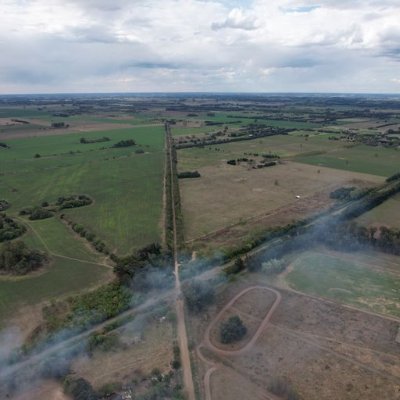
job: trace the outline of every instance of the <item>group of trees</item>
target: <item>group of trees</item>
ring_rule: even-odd
[[[179,179],[190,178],[199,178],[201,176],[200,174],[197,170],[195,171],[187,171],[179,173],[178,172],[178,177]]]
[[[56,204],[59,208],[60,209],[76,208],[92,204],[93,201],[89,196],[81,194],[82,195],[73,195],[66,197],[60,197],[57,199]]]
[[[231,317],[226,321],[221,324],[220,331],[220,339],[221,343],[225,344],[229,344],[241,340],[245,336],[247,332],[247,328],[243,323],[239,316],[236,315]]]
[[[353,187],[341,187],[337,189],[330,193],[330,198],[333,199],[343,201],[348,201],[355,200],[359,199],[367,194],[372,191],[372,188],[368,188],[358,189],[356,187],[352,186]]]
[[[122,285],[132,288],[138,291],[147,291],[155,288],[162,289],[171,287],[173,283],[173,277],[172,264],[173,266],[172,254],[168,251],[162,251],[161,246],[157,243],[153,243],[140,249],[131,255],[123,258],[113,257],[116,264],[114,271]]]
[[[110,138],[103,136],[105,137],[91,139],[87,139],[83,137],[80,139],[80,143],[83,144],[89,144],[94,143],[105,142],[110,141]]]
[[[25,215],[29,215],[29,219],[32,220],[37,220],[46,219],[54,216],[53,212],[45,208],[41,207],[37,206],[39,207],[27,208],[21,210],[19,214],[25,216]]]
[[[73,400],[98,400],[99,398],[98,394],[95,391],[89,382],[82,378],[77,378],[71,375],[70,375],[65,378],[63,388],[64,386],[64,391],[67,395],[71,396]]]
[[[128,139],[126,140],[122,140],[114,144],[112,147],[117,148],[126,147],[135,146],[136,144],[136,142],[132,139]]]
[[[9,147],[9,145],[5,144],[7,143],[1,142],[0,143],[0,147],[8,149]]]
[[[23,275],[36,270],[44,265],[48,262],[48,258],[45,253],[35,250],[29,249],[25,243],[21,241],[12,241],[4,244],[0,249],[0,273],[3,273],[15,275]]]
[[[64,209],[81,207],[83,206],[90,205],[93,201],[89,196],[85,195],[74,195],[66,197],[59,197],[54,205],[49,204],[49,202],[45,201],[42,202],[41,206],[31,207],[25,208],[20,211],[19,214],[25,216],[29,216],[29,220],[37,220],[49,218],[54,216],[54,212]]]
[[[16,238],[20,236],[25,233],[26,229],[23,225],[17,222],[8,216],[4,213],[0,213],[0,242],[8,241]]]
[[[10,207],[10,203],[7,201],[3,199],[1,200],[0,201],[0,212],[3,211],[4,211]]]
[[[52,122],[51,127],[54,128],[58,129],[61,128],[68,128],[69,126],[69,124],[65,124],[65,122]]]
[[[81,224],[75,223],[68,218],[65,214],[60,214],[60,218],[67,222],[67,223],[72,229],[75,232],[88,241],[97,251],[107,255],[111,254],[106,245],[102,240],[98,239],[96,235]],[[67,208],[69,207],[64,207]]]
[[[376,227],[367,227],[359,225],[353,221],[344,223],[331,225],[327,230],[324,229],[318,230],[317,239],[333,248],[340,250],[347,250],[351,251],[361,249],[367,246],[386,252],[398,255],[400,255],[400,229],[394,229],[383,226],[378,228]]]
[[[215,294],[213,286],[206,282],[198,280],[193,280],[188,283],[185,283],[182,287],[182,291],[185,298],[186,304],[189,310],[194,313],[198,313],[202,311],[207,307],[214,302]]]

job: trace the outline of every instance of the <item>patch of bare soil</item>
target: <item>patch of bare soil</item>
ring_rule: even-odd
[[[16,396],[10,398],[10,400],[72,400],[70,397],[64,394],[63,389],[60,383],[54,381],[48,380],[39,383],[35,386],[28,389],[22,393]]]
[[[203,388],[205,399],[216,399],[225,390],[232,394],[233,399],[244,398],[240,389],[248,387],[249,393],[256,389],[252,398],[257,398],[259,394],[271,399],[270,384],[282,377],[303,399],[311,400],[338,399],[350,400],[357,399],[400,399],[400,345],[395,341],[400,325],[400,320],[388,318],[341,305],[337,303],[278,288],[282,298],[270,320],[253,345],[247,351],[236,354],[231,354],[203,348],[197,363],[205,382],[210,384],[208,390]],[[202,340],[200,332],[205,332],[218,313],[232,298],[243,290],[244,284],[251,285],[253,281],[259,284],[267,278],[260,274],[253,274],[244,282],[231,284],[217,296],[217,307],[210,309],[207,316],[202,319],[193,319],[191,332],[197,331],[194,336],[199,344]],[[240,309],[243,315],[252,315],[250,298]],[[253,297],[254,306],[263,301]]]
[[[182,203],[185,220],[186,237],[190,239],[188,243],[195,249],[206,247],[212,249],[236,246],[246,241],[252,236],[267,229],[288,224],[294,221],[306,218],[328,209],[334,203],[328,195],[335,189],[344,185],[363,187],[372,186],[383,179],[375,176],[306,165],[293,162],[286,162],[275,167],[258,170],[247,170],[242,168],[223,165],[205,167],[199,170],[202,178],[195,180],[188,180],[181,183]]]
[[[144,322],[139,320],[135,320],[130,324],[126,325],[120,333],[121,346],[106,352],[96,351],[92,356],[84,355],[75,361],[72,366],[73,371],[79,376],[85,377],[97,390],[106,383],[118,382],[125,383],[131,382],[133,376],[149,374],[155,368],[165,371],[170,370],[170,363],[173,357],[172,354],[173,332],[172,324],[167,320],[155,320],[149,325],[144,326]]]

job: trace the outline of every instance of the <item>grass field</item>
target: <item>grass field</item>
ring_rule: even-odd
[[[179,162],[178,166],[180,170],[187,170],[199,168],[203,166],[215,165],[224,160],[234,158],[243,157],[245,153],[272,153],[277,154],[282,157],[293,157],[301,154],[306,155],[324,152],[329,150],[338,149],[345,145],[337,141],[329,141],[327,135],[315,135],[307,138],[295,135],[279,135],[251,140],[235,142],[225,144],[209,146],[202,148],[194,148],[179,150],[178,154]]]
[[[385,176],[389,176],[399,171],[400,165],[400,150],[378,147],[374,147],[360,144],[349,148],[342,147],[324,154],[297,155],[295,159],[297,161],[320,166],[324,166],[339,169]]]
[[[364,214],[358,218],[359,223],[365,226],[375,225],[378,226],[382,225],[394,228],[400,229],[400,195],[396,195],[373,209]]]
[[[334,299],[344,303],[355,305],[359,307],[382,313],[400,316],[400,275],[385,267],[387,259],[374,259],[370,262],[368,257],[363,256],[363,259],[351,258],[342,253],[328,254],[324,252],[311,251],[300,254],[291,265],[291,270],[285,279],[292,288],[306,293]]]
[[[50,218],[45,220],[33,221],[29,221],[29,230],[27,234],[27,238],[22,238],[26,243],[32,247],[41,249],[59,255],[78,259],[86,261],[99,262],[101,257],[100,254],[91,249],[88,244],[71,230],[57,218]]]
[[[51,218],[46,220],[25,222],[29,229],[21,238],[29,247],[38,249],[47,252],[51,258],[51,263],[44,270],[29,276],[16,278],[0,277],[0,326],[2,320],[10,315],[18,308],[25,305],[31,306],[42,301],[83,290],[112,278],[112,269],[96,263],[102,263],[101,256],[88,248],[83,240],[78,239],[62,222],[55,218]]]
[[[103,266],[71,260],[59,257],[53,257],[53,263],[46,271],[41,274],[16,280],[4,279],[0,278],[0,321],[9,316],[19,307],[30,305],[31,306],[40,302],[65,295],[74,293],[81,290],[85,290],[110,278],[111,274],[110,270]]]
[[[235,223],[239,223],[246,219],[259,216],[268,212],[272,213],[279,208],[293,206],[300,200],[295,198],[298,194],[305,199],[321,191],[329,191],[333,188],[355,180],[369,182],[370,185],[381,182],[382,178],[374,176],[330,169],[290,162],[285,162],[284,164],[262,169],[249,169],[243,165],[232,166],[222,163],[198,169],[201,175],[199,179],[186,179],[180,181],[185,231],[185,239],[190,240]],[[328,194],[325,202],[329,202]]]
[[[162,204],[162,185],[164,156],[163,152],[164,136],[163,127],[144,127],[75,134],[26,138],[6,141],[11,148],[2,151],[0,165],[0,192],[12,205],[8,212],[16,214],[24,207],[38,205],[43,201],[54,202],[58,197],[73,194],[85,193],[94,199],[94,204],[88,207],[66,211],[74,220],[83,224],[109,245],[107,246],[121,254],[126,254],[134,249],[160,239],[161,228],[160,223]],[[122,148],[108,148],[122,139],[134,139],[138,146]],[[110,137],[111,141],[91,144],[79,144],[79,138],[98,138],[105,136]],[[143,155],[134,153],[137,148],[144,149]],[[41,154],[40,158],[33,158],[36,153]]]

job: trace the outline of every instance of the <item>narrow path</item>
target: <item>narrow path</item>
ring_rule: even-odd
[[[178,249],[177,242],[177,231],[176,216],[174,192],[174,182],[175,176],[173,167],[172,146],[172,139],[169,125],[166,124],[166,138],[168,147],[170,176],[171,202],[173,229],[173,246],[174,266],[175,280],[176,302],[177,327],[178,341],[180,350],[183,374],[183,380],[185,391],[189,400],[195,400],[195,395],[188,343],[185,319],[184,304],[179,273]]]
[[[42,237],[32,225],[25,221],[19,218],[15,218],[17,219],[31,230],[43,245],[48,253],[53,256],[74,261],[95,265],[102,266],[106,267],[113,270],[113,266],[105,263],[101,263],[87,260],[84,260],[59,254],[52,251]]]
[[[197,354],[200,359],[210,367],[206,372],[203,380],[204,384],[205,398],[207,400],[212,400],[211,387],[211,377],[214,372],[218,370],[219,365],[209,360],[202,354],[201,350],[204,346],[219,355],[226,356],[231,356],[240,355],[250,350],[254,345],[261,334],[268,324],[273,314],[281,301],[281,294],[277,290],[264,286],[251,286],[241,291],[226,304],[208,326],[205,333],[203,341],[197,348]],[[265,316],[260,322],[260,324],[253,336],[244,346],[236,350],[224,350],[217,347],[211,342],[210,335],[211,330],[220,319],[226,310],[230,308],[241,296],[254,289],[260,289],[270,291],[275,294],[276,298],[273,304]],[[276,399],[276,397],[270,393],[265,393],[265,399]]]

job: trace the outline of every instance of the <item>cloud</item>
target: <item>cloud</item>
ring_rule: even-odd
[[[302,0],[145,0],[141,1],[121,0],[73,0],[66,2],[59,0],[5,0],[0,17],[0,92],[133,91],[320,91],[395,91],[399,88],[390,81],[397,74],[400,59],[399,2],[390,0]]]
[[[235,8],[229,12],[228,17],[224,21],[220,22],[212,22],[211,26],[213,30],[218,30],[226,28],[246,30],[253,30],[257,29],[257,19],[253,16],[247,15],[240,9]]]

